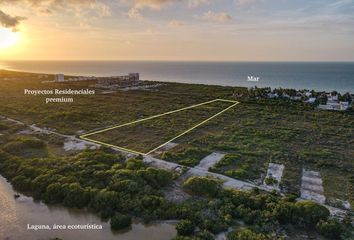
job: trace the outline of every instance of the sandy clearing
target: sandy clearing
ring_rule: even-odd
[[[30,135],[32,135],[34,133],[31,129],[27,129],[23,130],[19,132],[15,133],[17,134]]]
[[[184,174],[180,177],[179,181],[183,182],[185,180],[192,176],[210,176],[218,179],[222,181],[223,181],[223,187],[226,188],[230,188],[244,190],[250,190],[254,188],[255,187],[257,187],[263,190],[267,190],[265,188],[261,186],[257,186],[251,183],[246,182],[228,177],[221,174],[209,172],[203,169],[194,167],[195,168],[189,168],[189,170]],[[148,155],[144,157],[144,162],[153,166],[164,169],[169,170],[179,170],[183,168],[183,166],[176,163],[169,162],[162,160],[158,159]]]
[[[24,123],[20,121],[10,118],[3,116],[1,116],[1,119],[3,119],[7,121],[15,123],[20,125],[24,125]]]
[[[179,144],[172,142],[170,142],[166,144],[158,149],[151,153],[150,154],[154,156],[158,156],[163,153],[170,150],[171,149],[177,146]]]
[[[280,184],[285,166],[282,164],[269,163],[269,164],[266,177],[265,179],[269,178],[270,177],[274,178],[277,182],[276,184],[272,185],[267,185],[264,179],[264,183],[263,184],[268,188],[270,188],[280,190],[279,188],[279,184]]]
[[[214,152],[213,153],[207,156],[200,161],[199,165],[196,166],[196,168],[198,168],[202,169],[206,171],[208,171],[210,167],[211,167],[221,160],[225,155],[225,154]]]
[[[228,177],[224,175],[215,173],[209,172],[205,170],[197,168],[190,168],[184,176],[181,176],[185,179],[186,179],[192,176],[202,176],[200,177],[210,176],[218,179],[222,181],[223,182],[223,186],[224,188],[228,188],[244,190],[250,190],[256,187],[260,188],[260,189],[264,190],[265,189],[261,186],[257,186],[253,184],[239,180]]]
[[[232,229],[234,228],[230,227],[227,229],[227,231],[222,232],[218,234],[215,236],[215,240],[227,240],[227,235],[234,230]]]
[[[170,170],[181,169],[182,167],[181,165],[171,162],[169,162],[155,158],[149,155],[148,155],[144,157],[143,161],[147,164],[149,164],[158,168],[167,169],[165,170]]]
[[[326,200],[325,196],[323,195],[324,189],[323,191],[322,181],[321,177],[320,172],[303,169],[302,179],[301,188],[301,197],[302,199],[311,200],[319,203],[324,204]]]
[[[98,148],[98,146],[87,142],[72,138],[67,138],[64,143],[64,145],[63,147],[65,151],[78,151],[82,150],[89,149],[93,150]]]
[[[162,151],[167,151],[177,146],[179,144],[172,142],[170,142],[168,143],[162,147],[161,148]]]
[[[177,146],[179,144],[172,142],[170,142],[166,144],[155,151],[154,150],[153,155],[157,155],[162,154],[162,153],[167,151]]]

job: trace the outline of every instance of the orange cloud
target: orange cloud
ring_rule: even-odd
[[[1,25],[6,28],[12,28],[14,32],[15,31],[17,30],[17,26],[21,23],[19,22],[26,19],[26,18],[18,16],[12,16],[0,10],[0,25]]]

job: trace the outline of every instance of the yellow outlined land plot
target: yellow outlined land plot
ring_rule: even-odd
[[[161,148],[167,144],[203,125],[232,108],[240,103],[232,100],[218,99],[213,100],[190,106],[167,112],[119,125],[81,135],[80,138],[89,141],[130,153],[143,155],[147,155]]]

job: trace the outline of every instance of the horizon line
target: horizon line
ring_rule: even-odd
[[[75,62],[80,61],[95,62],[93,61],[102,62],[235,62],[258,63],[262,62],[276,63],[282,63],[280,62],[287,63],[354,63],[354,60],[203,60],[199,59],[191,60],[186,59],[184,60],[178,59],[172,60],[174,59],[161,59],[157,60],[151,59],[10,59],[8,60],[4,59],[0,59],[0,61],[9,61],[7,62],[15,61],[19,61],[17,62],[24,61],[39,61],[58,62],[62,61],[71,62],[69,61]]]

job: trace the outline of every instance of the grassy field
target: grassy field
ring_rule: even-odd
[[[210,119],[209,121],[213,121],[217,114],[221,114],[230,107],[234,106],[235,102],[211,101],[201,105],[197,105],[191,108],[184,108],[181,110],[178,109],[167,114],[165,113],[150,117],[143,121],[139,120],[116,127],[110,128],[89,135],[85,135],[86,138],[135,151],[144,154],[155,149],[170,140],[173,139],[203,123]]]
[[[120,91],[110,94],[104,94],[102,90],[97,90],[95,95],[74,96],[74,103],[55,103],[45,104],[45,98],[49,96],[34,96],[24,95],[24,89],[79,89],[86,88],[93,89],[93,82],[49,83],[43,83],[44,80],[39,78],[39,75],[18,73],[5,71],[0,71],[0,103],[0,113],[4,115],[19,119],[29,124],[35,123],[43,127],[49,127],[67,134],[76,134],[81,130],[88,131],[105,128],[108,126],[121,124],[188,106],[219,98],[229,98],[233,92],[232,88],[216,86],[190,85],[184,84],[166,84],[158,88],[157,91],[146,91],[142,90],[130,91]]]
[[[342,113],[336,112],[318,111],[307,105],[283,100],[259,100],[245,97],[237,99],[241,103],[213,120],[176,140],[177,146],[167,152],[161,154],[160,158],[191,166],[197,165],[202,158],[214,151],[225,152],[226,156],[210,170],[239,179],[258,182],[264,175],[269,162],[285,164],[281,187],[284,192],[298,194],[301,182],[301,172],[303,167],[320,171],[324,182],[324,189],[328,202],[335,204],[336,199],[349,200],[354,204],[354,180],[349,180],[354,174],[354,144],[353,140],[354,122],[353,112]],[[0,114],[23,121],[28,124],[36,124],[54,129],[62,133],[79,135],[79,131],[87,132],[125,123],[218,98],[236,100],[232,97],[236,93],[245,93],[248,89],[227,87],[170,83],[164,84],[153,91],[136,90],[132,91],[120,91],[110,94],[105,94],[98,90],[94,96],[75,96],[75,102],[68,104],[45,104],[43,96],[25,96],[22,89],[81,88],[92,88],[93,82],[61,83],[42,83],[43,79],[39,79],[37,75],[0,71]],[[173,124],[183,129],[188,128],[199,117],[204,118],[203,114],[199,116],[197,110],[181,117],[183,121],[172,119],[157,119],[153,122],[122,131],[106,132],[114,136],[116,144],[131,144],[128,140],[132,137],[141,148],[150,145],[155,145],[155,140],[164,140],[177,133],[169,125]],[[155,136],[147,131],[152,127],[157,132]]]
[[[227,115],[220,117],[215,124],[207,124],[196,131],[180,139],[180,146],[162,155],[168,160],[180,155],[183,151],[191,148],[212,151],[226,152],[226,156],[210,170],[240,179],[258,182],[265,173],[269,162],[285,164],[285,168],[281,187],[286,192],[298,194],[301,182],[301,172],[303,167],[320,171],[324,180],[325,195],[330,202],[336,198],[349,200],[348,192],[353,186],[349,184],[349,178],[353,174],[354,164],[352,160],[354,156],[353,139],[353,114],[317,111],[300,104],[294,105],[283,105],[275,100],[255,103],[244,102],[240,104]]]

